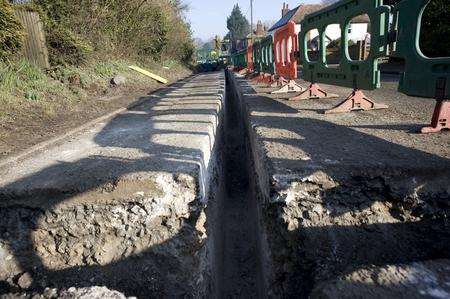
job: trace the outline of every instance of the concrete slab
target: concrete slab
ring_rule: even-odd
[[[408,267],[409,263],[423,263],[429,260],[450,258],[450,238],[448,216],[450,212],[450,134],[422,135],[414,133],[429,121],[435,104],[433,100],[407,97],[396,92],[396,76],[384,77],[382,89],[366,93],[370,98],[389,105],[389,109],[383,110],[331,115],[322,114],[351,94],[351,89],[322,85],[327,91],[341,95],[336,99],[308,100],[294,102],[276,98],[268,93],[266,88],[261,88],[233,74],[233,82],[239,90],[253,158],[266,236],[267,256],[266,267],[269,295],[277,297],[308,296],[317,287],[318,292],[328,282],[332,283],[371,265],[392,265]],[[345,289],[331,288],[333,292],[327,293],[329,298],[345,298]],[[380,283],[396,285],[395,281],[379,279]],[[421,298],[420,293],[410,287],[409,293]],[[325,293],[314,292],[315,296],[319,297]],[[359,284],[351,280],[345,284]]]
[[[210,73],[192,77],[149,96],[142,104],[48,146],[19,160],[11,161],[0,169],[0,293],[39,289],[49,286],[59,288],[100,285],[134,296],[202,296],[208,287],[211,272],[206,241],[205,208],[217,170],[217,136],[221,128],[225,91],[224,73]],[[24,272],[30,279],[26,287],[18,285],[18,279]]]

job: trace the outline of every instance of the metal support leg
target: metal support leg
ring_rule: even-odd
[[[344,113],[353,111],[364,110],[387,109],[388,105],[377,103],[365,96],[361,90],[354,90],[350,96],[345,100],[332,109],[325,111],[325,114],[338,113]]]
[[[431,124],[430,126],[422,128],[421,131],[423,133],[435,133],[439,132],[444,129],[446,129],[450,130],[450,101],[448,101],[438,100],[436,104],[432,119]]]
[[[294,80],[289,80],[287,83],[278,90],[277,91],[273,91],[272,94],[279,94],[292,93],[296,93],[301,92],[305,90],[305,88],[300,85]]]
[[[261,73],[257,80],[258,85],[259,84],[264,83],[266,79],[266,75],[265,73]]]
[[[267,84],[268,85],[269,85],[276,81],[275,78],[275,76],[270,74],[266,74],[266,76],[263,83]]]
[[[255,76],[250,79],[254,82],[258,82],[257,83],[263,78],[263,74],[261,73],[255,73]]]
[[[245,75],[243,76],[247,75],[248,69],[246,68],[243,69],[238,72],[238,74],[243,75]]]
[[[312,99],[329,98],[334,98],[339,97],[339,95],[331,93],[329,93],[322,89],[318,84],[314,83],[312,83],[308,88],[299,95],[295,97],[288,99],[293,101],[298,100]]]
[[[255,80],[253,79],[259,75],[259,73],[252,71],[254,72],[247,72],[246,76],[244,77],[249,80]]]
[[[278,77],[278,78],[274,80],[274,81],[270,83],[268,87],[275,88],[279,88],[288,83],[288,80],[287,80],[282,77]]]

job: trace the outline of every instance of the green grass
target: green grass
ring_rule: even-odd
[[[47,108],[46,98],[49,94],[59,94],[63,96],[70,96],[59,82],[53,80],[49,80],[44,72],[25,61],[20,61],[16,63],[0,63],[0,120],[5,121],[11,121],[17,113],[21,113],[21,110],[26,110],[22,113],[27,113],[26,109],[28,109],[32,106],[41,110],[46,114],[51,113],[52,109]]]
[[[109,80],[117,74],[123,75],[126,79],[125,89],[134,90],[141,89],[156,84],[153,80],[138,73],[127,67],[132,64],[137,64],[164,77],[170,78],[183,68],[178,62],[168,61],[161,65],[153,62],[141,63],[125,60],[116,59],[114,60],[94,60],[84,66],[59,66],[48,71],[44,71],[23,60],[14,62],[0,62],[0,126],[6,122],[13,123],[17,115],[23,115],[29,113],[40,113],[45,117],[53,117],[59,109],[70,110],[81,105],[90,98],[95,98],[111,92]],[[170,67],[170,69],[163,68],[162,66]]]

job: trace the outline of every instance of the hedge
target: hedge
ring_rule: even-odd
[[[5,60],[11,56],[19,52],[21,48],[22,44],[22,40],[24,35],[24,30],[21,24],[14,14],[14,10],[12,6],[8,1],[4,0],[0,0],[0,60]]]

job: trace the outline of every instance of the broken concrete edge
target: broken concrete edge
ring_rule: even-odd
[[[137,94],[135,96],[138,100],[128,106],[117,109],[107,114],[94,119],[65,133],[42,142],[23,150],[15,155],[2,159],[0,159],[0,168],[11,166],[18,162],[23,160],[56,144],[64,141],[76,135],[78,135],[101,122],[111,119],[115,116],[128,110],[136,107],[149,100],[150,97],[158,94],[175,84],[194,78],[197,75],[191,75],[184,78],[164,85],[148,94],[147,93]],[[127,95],[121,95],[117,96],[112,96],[107,98],[113,99],[125,97]],[[99,100],[106,100],[106,97],[100,97]]]
[[[340,298],[450,298],[449,284],[450,280],[450,260],[446,259],[438,259],[425,261],[400,264],[391,264],[379,266],[372,266],[364,267],[341,277],[333,281],[328,281],[318,284],[311,294],[311,298],[335,298],[338,293]]]
[[[283,196],[276,196],[275,194],[289,189],[292,184],[297,182],[302,183],[309,182],[317,184],[322,184],[324,188],[328,189],[340,184],[353,177],[360,176],[366,176],[371,179],[375,179],[384,175],[386,183],[394,186],[397,185],[398,189],[394,188],[397,195],[404,197],[413,196],[419,189],[422,194],[437,192],[450,196],[450,185],[446,182],[450,173],[449,169],[428,167],[416,167],[412,165],[408,168],[400,169],[396,166],[382,165],[341,165],[337,167],[325,165],[307,165],[302,169],[279,169],[274,166],[264,150],[264,145],[256,130],[259,125],[252,121],[252,111],[246,103],[245,99],[250,93],[252,97],[258,96],[256,90],[245,80],[244,76],[230,72],[230,81],[233,85],[242,104],[242,110],[244,121],[246,122],[252,156],[256,162],[256,172],[259,178],[260,186],[265,186],[262,190],[263,198],[267,200],[266,202],[282,202],[287,199]],[[422,186],[423,181],[427,183],[427,186]],[[312,171],[318,175],[310,175]],[[346,171],[341,171],[343,167]]]
[[[10,298],[22,298],[45,299],[57,299],[55,298],[64,299],[90,298],[97,299],[103,298],[108,299],[136,299],[136,297],[126,297],[123,293],[113,290],[108,289],[107,287],[101,286],[96,286],[92,287],[78,288],[72,287],[65,289],[46,288],[40,293],[28,294],[14,293],[4,297],[5,299]]]
[[[196,297],[205,296],[212,289],[216,275],[214,250],[216,241],[212,232],[218,228],[215,222],[219,213],[216,197],[219,191],[221,152],[226,92],[223,73],[217,77],[217,89],[211,97],[215,102],[219,102],[216,120],[211,125],[209,142],[200,160],[196,161],[195,170],[185,174],[166,172],[157,173],[156,179],[161,179],[160,186],[175,189],[163,194],[171,205],[168,214],[161,216],[154,206],[158,207],[155,201],[144,201],[144,197],[126,199],[122,202],[112,202],[81,203],[47,211],[25,205],[12,205],[0,210],[6,223],[5,239],[13,238],[19,243],[28,237],[27,229],[21,229],[29,225],[27,221],[32,222],[40,228],[32,232],[36,248],[35,256],[41,257],[44,267],[42,273],[38,267],[29,270],[25,268],[16,269],[15,265],[0,266],[0,274],[7,274],[9,285],[19,286],[18,295],[31,295],[34,287],[45,288],[46,274],[50,277],[60,276],[62,281],[65,277],[76,276],[77,269],[83,269],[87,265],[95,269],[105,267],[121,267],[121,264],[133,264],[132,259],[138,259],[139,263],[153,271],[158,262],[151,263],[154,253],[145,251],[150,247],[171,268],[170,275],[161,276],[157,270],[149,285],[160,283],[175,286],[174,280],[182,286],[166,291],[170,293],[182,290]],[[0,255],[8,257],[7,261],[12,261],[19,256],[26,259],[30,254],[20,244],[11,251],[8,246],[0,246]],[[79,243],[85,241],[91,243],[90,237],[102,239],[106,233],[112,236],[108,242],[113,242],[106,254],[102,252],[103,241],[92,240],[93,245],[85,255]],[[115,232],[114,214],[121,213],[137,219],[128,221],[124,232],[121,228]],[[56,249],[52,241],[58,230],[63,230],[70,235],[68,243],[64,236]],[[93,236],[85,230],[93,223],[102,228],[102,232]],[[63,142],[86,131],[82,129],[71,135],[59,138],[57,142]],[[168,236],[159,236],[158,226],[167,226],[169,230]],[[103,280],[96,280],[91,284],[106,285],[112,289],[118,289]],[[42,149],[34,151],[29,155],[41,155],[42,151],[56,143],[52,142]],[[63,292],[66,286],[81,285],[76,281],[71,284],[64,284],[57,292]],[[33,281],[30,274],[44,277],[41,285],[39,280]],[[135,238],[132,245],[127,242],[129,237]],[[167,224],[157,222],[162,216]],[[0,229],[5,228],[4,223],[0,223]],[[54,289],[49,289],[50,294],[54,294]],[[131,181],[121,181],[126,185]],[[49,254],[53,259],[49,264]],[[138,268],[129,270],[140,272]],[[84,275],[83,279],[88,279],[89,275]],[[17,215],[28,215],[21,218]],[[159,200],[159,196],[152,199]],[[133,107],[140,106],[141,102]]]
[[[254,164],[254,175],[260,210],[261,247],[263,251],[262,266],[264,270],[264,279],[269,296],[312,296],[322,298],[346,298],[342,285],[350,289],[352,283],[361,285],[352,289],[353,294],[360,296],[372,293],[392,296],[402,290],[420,297],[413,284],[402,284],[403,274],[414,273],[418,267],[432,273],[419,282],[423,288],[434,288],[447,294],[449,280],[439,279],[440,284],[429,284],[429,278],[439,276],[439,271],[447,269],[448,260],[444,260],[438,266],[428,267],[432,263],[422,259],[415,263],[401,263],[403,254],[409,251],[407,245],[425,251],[424,255],[433,256],[433,250],[424,247],[431,247],[434,242],[420,241],[421,237],[432,235],[444,237],[437,248],[445,247],[445,221],[433,227],[434,217],[446,219],[446,208],[439,208],[439,202],[449,196],[448,171],[434,172],[425,169],[421,172],[416,168],[398,170],[383,166],[379,167],[359,168],[349,164],[343,171],[325,167],[291,171],[275,168],[258,133],[258,124],[252,120],[253,108],[247,101],[248,94],[254,97],[255,89],[241,76],[230,73],[230,80],[242,105],[243,117],[246,124],[250,154]],[[365,209],[339,215],[331,215],[344,203],[346,199],[326,202],[322,193],[333,193],[337,189],[337,196],[364,194],[364,189],[376,193],[373,203]],[[353,244],[359,245],[361,251],[368,259],[385,266],[368,270],[358,265],[359,260],[352,264],[352,247],[345,249],[343,243]],[[401,283],[391,285],[380,275],[377,281],[364,281],[364,275],[378,273],[387,272],[384,276]],[[412,216],[411,205],[423,210],[420,217]],[[369,240],[374,241],[372,257],[364,245]],[[387,232],[383,243],[378,235],[384,228]],[[380,184],[389,190],[387,194],[376,185]],[[341,249],[334,253],[334,246]],[[353,273],[346,273],[355,266]],[[421,182],[427,182],[425,188]],[[361,183],[357,178],[364,178]]]

